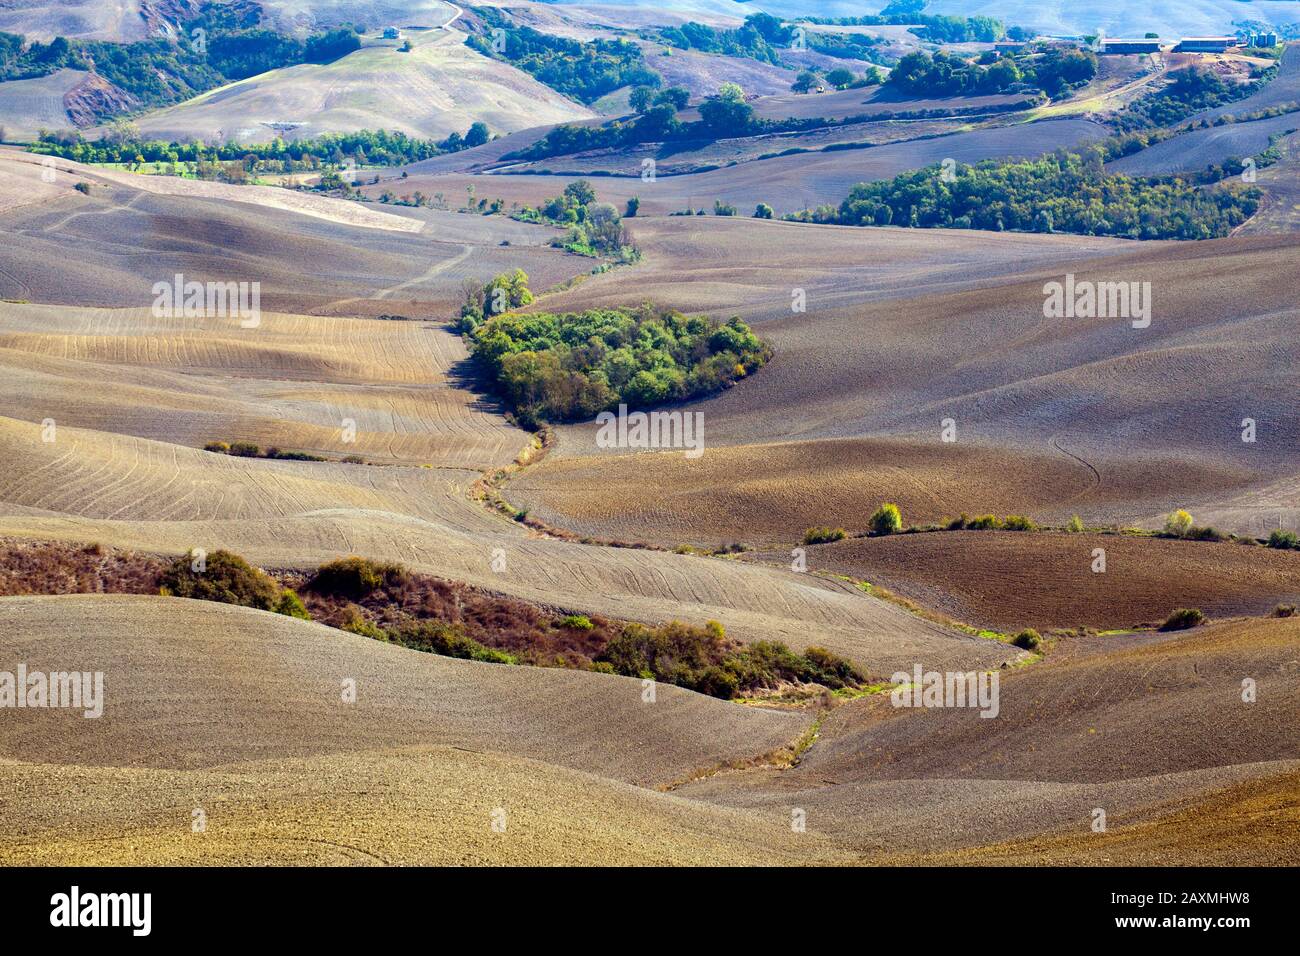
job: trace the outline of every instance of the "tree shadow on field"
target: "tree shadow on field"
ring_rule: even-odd
[[[446,380],[451,387],[474,395],[467,405],[471,410],[508,417],[510,410],[503,400],[493,391],[491,382],[478,361],[472,355],[454,362],[446,369]],[[449,329],[443,328],[444,334],[455,335]]]

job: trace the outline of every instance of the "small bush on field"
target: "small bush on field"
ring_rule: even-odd
[[[328,460],[323,457],[303,452],[283,450],[273,446],[263,450],[259,445],[248,442],[238,442],[212,441],[204,445],[204,451],[241,457],[322,462]]]
[[[1279,529],[1275,529],[1270,535],[1267,543],[1268,547],[1280,549],[1296,549],[1298,546],[1298,541],[1296,533],[1288,530]]]
[[[321,462],[328,460],[323,457],[303,452],[283,450],[275,447],[271,447],[266,450],[263,457],[270,459]]]
[[[274,609],[276,613],[300,619],[310,620],[311,616],[297,593],[291,589],[284,589]]]
[[[587,631],[592,630],[594,626],[592,621],[586,615],[568,615],[557,622],[557,626]]]
[[[1041,645],[1041,638],[1038,632],[1031,628],[1026,628],[1015,635],[1011,643],[1015,646],[1022,649],[1033,651],[1038,649]]]
[[[902,526],[901,512],[896,504],[885,502],[872,515],[869,520],[869,526],[872,533],[878,535],[887,535],[896,533],[901,530]]]
[[[161,592],[166,595],[212,601],[266,610],[274,610],[280,601],[280,587],[268,574],[251,566],[241,557],[225,550],[217,550],[205,556],[202,570],[194,570],[195,561],[190,554],[179,558],[164,572],[161,582]]]
[[[1288,618],[1294,616],[1297,609],[1295,604],[1289,604],[1279,603],[1275,608],[1273,612],[1273,617],[1280,618]]]
[[[341,629],[351,633],[377,640],[385,641],[389,639],[388,634],[381,628],[366,618],[359,608],[353,605],[347,608],[337,625]]]
[[[1010,531],[1033,531],[1037,529],[1037,525],[1032,520],[1027,517],[1018,515],[1008,515],[1003,522],[1003,529]]]
[[[813,681],[833,689],[860,686],[868,681],[868,676],[854,663],[831,652],[825,648],[811,646],[805,649],[803,656],[810,666]]]
[[[400,582],[408,574],[401,565],[392,563],[378,563],[356,556],[351,556],[321,566],[308,584],[310,589],[318,594],[355,599],[364,597],[382,586]]]
[[[610,665],[615,673],[669,683],[723,699],[754,690],[775,688],[784,683],[817,683],[832,689],[861,686],[867,678],[856,666],[824,649],[811,648],[802,657],[780,642],[760,642],[741,646],[728,640],[721,625],[712,621],[700,628],[674,621],[656,628],[631,623],[609,642],[597,661]]]
[[[1193,628],[1205,622],[1205,615],[1198,609],[1181,608],[1172,612],[1160,627],[1160,631],[1175,631]]]
[[[847,537],[847,532],[842,528],[814,527],[807,530],[803,538],[803,543],[810,545],[832,542],[842,540]]]
[[[1181,509],[1170,514],[1167,518],[1162,533],[1167,536],[1181,538],[1187,536],[1193,526],[1193,518],[1189,512]]]
[[[1198,541],[1202,541],[1221,542],[1227,539],[1228,535],[1211,526],[1192,526],[1184,536],[1185,540]]]
[[[946,526],[947,530],[962,530],[967,528],[970,520],[969,516],[964,513],[957,518],[951,519]]]
[[[516,658],[510,654],[488,647],[465,635],[460,627],[440,621],[421,620],[405,623],[389,631],[388,638],[392,641],[412,649],[434,653],[446,656],[490,663],[517,664]]]
[[[994,514],[984,514],[971,519],[967,522],[967,528],[974,530],[997,530],[1003,527],[1002,523]]]
[[[1079,515],[1073,515],[1065,527],[1065,531],[1072,533],[1082,533],[1085,529],[1082,520]]]

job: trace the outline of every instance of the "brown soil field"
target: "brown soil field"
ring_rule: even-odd
[[[1060,847],[1058,862],[1086,862],[1097,857],[1087,846],[1093,808],[1103,807],[1114,829],[1198,803],[1203,794],[1251,780],[1295,771],[1298,765],[1294,726],[1300,701],[1294,677],[1300,645],[1300,619],[1236,622],[1135,642],[1133,648],[1081,655],[1050,653],[1044,663],[1002,674],[998,717],[984,720],[967,708],[895,709],[886,694],[860,699],[833,710],[822,725],[820,739],[795,769],[715,776],[680,788],[680,795],[746,809],[805,808],[810,826],[853,841],[867,856],[880,861],[1021,839],[1028,830],[1078,834]],[[1200,863],[1198,834],[1214,828],[1170,829],[1163,865]],[[1230,862],[1260,864],[1280,858],[1268,839],[1258,838],[1243,843]],[[1260,695],[1253,704],[1242,701],[1243,675],[1257,680]],[[1293,822],[1280,824],[1279,837],[1295,832]]]
[[[0,739],[6,825],[0,855],[6,863],[734,863],[879,863],[919,854],[1003,854],[1006,841],[1050,840],[1087,827],[1092,806],[1106,807],[1119,840],[1136,824],[1217,799],[1224,788],[1294,770],[1296,741],[1278,729],[1294,724],[1298,700],[1283,671],[1300,646],[1300,622],[1247,623],[1211,628],[1117,653],[1068,658],[1005,673],[999,719],[981,720],[973,712],[895,710],[879,695],[832,709],[817,740],[794,768],[764,767],[763,756],[798,735],[807,718],[719,702],[662,687],[656,704],[642,704],[639,682],[621,678],[446,660],[248,609],[163,598],[61,597],[0,599],[4,656],[30,665],[103,671],[105,715],[93,722],[58,711],[22,711]],[[1166,832],[1164,863],[1192,862],[1204,824]],[[1284,860],[1263,839],[1240,841],[1230,863]],[[736,758],[748,748],[748,768],[713,773],[664,793],[651,790]],[[1260,699],[1253,706],[1229,702],[1241,672],[1259,675]],[[1061,862],[1087,862],[1093,849],[1077,841],[1054,849]],[[232,701],[246,718],[238,738],[222,730]],[[1284,797],[1256,786],[1257,804],[1285,811]],[[344,705],[338,690],[345,677],[356,677],[357,700]],[[807,813],[808,833],[791,833],[792,807]],[[1277,815],[1268,832],[1294,831],[1293,814]],[[195,807],[207,814],[206,833],[191,829]],[[1139,763],[1157,771],[1129,777]]]
[[[1097,478],[1066,455],[916,439],[865,438],[817,440],[711,448],[694,461],[680,452],[591,455],[547,460],[507,484],[506,499],[544,521],[584,535],[620,540],[641,540],[670,547],[682,544],[711,547],[737,542],[757,546],[795,546],[809,527],[830,525],[862,532],[871,513],[885,500],[899,505],[909,523],[926,524],[967,514],[999,513],[1069,514],[1070,507],[1091,504],[1105,508],[1107,501],[1095,501]],[[1104,490],[1109,501],[1121,500],[1139,511],[1161,505],[1150,489],[1153,482],[1162,482],[1162,492],[1184,498],[1246,484],[1248,476],[1177,460],[1152,458],[1131,469],[1115,460],[1105,473],[1117,476]],[[1176,487],[1166,476],[1178,475]]]
[[[824,127],[810,132],[784,133],[721,140],[696,144],[644,144],[634,147],[597,150],[509,165],[512,175],[539,173],[570,175],[639,175],[645,159],[654,159],[658,176],[693,174],[712,167],[756,161],[793,150],[810,154],[832,145],[842,147],[849,143],[854,147],[877,146],[952,133],[970,125],[968,120],[933,120],[929,121],[879,121]]]
[[[1087,627],[1103,629],[1160,624],[1175,607],[1197,607],[1213,618],[1268,615],[1278,603],[1300,604],[1300,554],[1232,543],[1193,542],[1115,534],[1088,534],[961,531],[852,539],[806,548],[809,570],[824,571],[882,585],[894,592],[970,624],[1003,630]],[[1106,573],[1092,572],[1093,554],[1098,547],[1106,551]]]
[[[1300,232],[1300,133],[1285,136],[1277,142],[1282,157],[1276,164],[1258,171],[1256,184],[1265,193],[1261,210],[1237,231],[1242,235],[1292,233]]]
[[[948,110],[995,111],[999,108],[1026,100],[1022,94],[1003,94],[936,98],[896,96],[892,90],[881,87],[826,92],[819,94],[797,94],[790,91],[786,90],[776,95],[758,97],[752,103],[758,115],[768,119],[815,118],[839,119],[893,112],[913,112],[925,110]],[[861,63],[856,65],[859,72],[868,68],[869,64]]]
[[[518,863],[783,862],[836,856],[817,835],[798,840],[779,819],[689,803],[651,788],[730,760],[757,759],[799,737],[807,716],[732,705],[662,686],[653,703],[643,702],[640,680],[455,661],[248,609],[177,599],[101,596],[0,600],[4,665],[103,671],[105,713],[95,721],[49,709],[4,722],[0,743],[4,828],[0,854],[5,863],[93,863]],[[196,836],[190,827],[195,806],[210,814],[209,831]],[[356,701],[342,702],[342,680],[355,679]],[[498,806],[508,813],[504,835],[491,827]],[[239,734],[228,732],[232,708],[241,713]]]
[[[1294,597],[1296,553],[1116,536],[942,532],[808,549],[813,575],[779,563],[811,524],[861,528],[880,500],[898,500],[909,523],[983,511],[1150,526],[1177,506],[1228,530],[1258,532],[1300,519],[1297,305],[1285,278],[1300,259],[1294,235],[1241,236],[1198,244],[1136,243],[1092,237],[839,227],[654,215],[687,203],[839,200],[852,182],[938,159],[1036,152],[1097,134],[1095,124],[1073,121],[965,133],[925,142],[757,161],[708,174],[594,182],[602,199],[640,192],[645,215],[630,222],[643,261],[589,276],[593,262],[548,248],[555,231],[488,216],[317,201],[292,193],[195,188],[65,165],[49,185],[29,158],[0,150],[0,299],[0,330],[0,538],[112,546],[165,557],[225,547],[260,567],[301,572],[347,554],[401,562],[414,571],[560,611],[651,623],[720,621],[735,640],[824,646],[877,675],[923,669],[999,675],[998,718],[961,708],[897,710],[883,693],[782,708],[718,700],[664,686],[646,704],[641,681],[590,672],[483,664],[429,655],[270,613],[163,597],[92,595],[0,598],[0,669],[99,670],[107,677],[103,718],[26,707],[0,723],[0,860],[9,863],[838,863],[1026,857],[1092,863],[1100,846],[1084,841],[1093,807],[1108,810],[1117,852],[1195,862],[1200,841],[1227,863],[1291,861],[1262,835],[1292,836],[1298,748],[1300,619],[1240,618]],[[622,540],[765,545],[776,554],[726,557],[581,543],[508,519],[476,499],[478,483],[531,444],[470,381],[464,343],[445,329],[462,285],[519,266],[529,273],[540,311],[656,301],[688,312],[743,317],[775,348],[773,361],[729,390],[688,407],[705,413],[705,455],[611,453],[596,446],[592,425],[560,427],[556,447],[504,483],[504,497],[559,526]],[[1155,620],[1176,603],[1200,604],[1213,621],[1188,633],[1054,636],[1042,657],[929,620],[835,575],[879,582],[965,622],[1113,627]],[[175,275],[264,284],[261,325],[153,317],[151,285]],[[1043,317],[1044,283],[1063,278],[1152,283],[1153,323]],[[531,201],[560,192],[567,177],[468,174],[500,159],[489,149],[410,173],[403,190]],[[198,450],[215,438],[322,453],[324,462],[240,458]],[[1094,541],[1108,548],[1108,571],[1079,585]],[[1226,844],[1253,814],[1264,820],[1233,853]],[[190,832],[193,808],[210,813],[208,833]],[[1257,443],[1240,441],[1244,417],[1260,423]],[[808,833],[791,833],[791,810],[807,811]],[[1197,823],[1196,808],[1218,806],[1223,820]],[[1242,701],[1243,679],[1258,681],[1258,701]],[[357,702],[339,697],[346,678],[357,680]],[[943,419],[954,419],[958,441],[941,441]]]
[[[9,760],[91,766],[196,769],[243,761],[415,746],[456,746],[541,760],[647,787],[668,784],[691,772],[735,759],[756,758],[794,742],[810,721],[806,713],[743,707],[668,686],[658,687],[654,704],[643,703],[641,680],[576,671],[478,663],[412,651],[316,624],[234,606],[173,598],[121,595],[0,598],[6,671],[25,661],[30,671],[87,671],[104,673],[104,715],[88,721],[78,712],[49,709],[26,721],[5,721],[0,733],[0,755]],[[221,720],[236,693],[241,717],[238,735]],[[342,702],[342,680],[355,680],[356,702]],[[173,710],[175,719],[160,725],[158,708]]]
[[[55,442],[43,442],[41,424],[0,419],[0,446],[13,465],[0,480],[0,535],[58,541],[97,541],[109,546],[168,554],[184,553],[195,547],[231,549],[263,567],[310,568],[348,554],[401,561],[414,570],[572,611],[656,623],[676,618],[696,623],[718,619],[737,640],[778,639],[799,650],[812,644],[824,646],[878,672],[923,650],[960,666],[993,666],[1017,655],[1013,648],[939,627],[845,585],[729,560],[583,545],[543,538],[471,501],[469,489],[478,473],[447,468],[380,467],[238,458],[143,439],[59,426]]]
[[[5,140],[18,142],[35,139],[41,129],[70,129],[74,124],[64,104],[64,96],[89,75],[84,71],[64,68],[44,77],[0,82],[0,124],[5,128]]]
[[[1108,172],[1131,176],[1153,176],[1200,172],[1210,165],[1220,164],[1229,159],[1252,157],[1268,148],[1273,136],[1293,132],[1300,128],[1300,112],[1265,119],[1197,130],[1170,139],[1107,165]]]
[[[99,171],[59,160],[50,201],[21,205],[5,213],[6,241],[0,249],[0,298],[61,304],[147,308],[153,301],[152,285],[181,273],[194,280],[261,282],[263,309],[350,315],[398,314],[445,319],[455,312],[464,278],[487,279],[510,268],[523,267],[539,290],[590,270],[591,262],[547,247],[556,230],[514,222],[503,217],[464,216],[432,210],[402,210],[310,196],[272,187],[226,187]],[[41,166],[28,154],[0,149],[0,210],[8,194],[22,195],[24,183],[34,183],[39,196]],[[78,180],[91,184],[88,197],[72,189]],[[76,268],[49,268],[49,263],[72,263]]]
[[[758,202],[768,202],[780,215],[827,203],[838,204],[857,183],[882,179],[950,158],[964,164],[997,157],[1024,157],[1097,139],[1104,135],[1103,127],[1086,120],[1072,119],[970,131],[934,138],[860,149],[781,156],[699,173],[658,177],[654,183],[641,182],[639,169],[630,169],[627,177],[598,177],[593,184],[599,199],[622,206],[631,195],[640,197],[644,215],[659,215],[702,206],[711,209],[714,199],[723,199],[749,214]],[[480,194],[534,205],[560,192],[573,177],[501,173],[488,180],[463,174],[411,176],[405,181],[409,189],[460,196],[472,182]],[[385,185],[363,187],[363,193],[379,195]]]
[[[930,230],[862,229],[669,218],[634,225],[647,261],[636,269],[595,277],[539,306],[556,311],[650,299],[689,311],[742,316],[773,344],[776,356],[765,368],[723,394],[691,406],[705,415],[705,454],[695,462],[675,453],[619,457],[595,446],[595,425],[561,428],[558,453],[506,489],[521,488],[516,505],[554,510],[549,473],[589,487],[603,486],[607,494],[577,508],[599,519],[603,535],[680,541],[682,528],[718,510],[729,480],[790,482],[789,502],[805,488],[808,501],[790,504],[787,519],[765,502],[731,516],[734,539],[783,523],[782,543],[814,524],[857,525],[880,501],[910,496],[906,475],[863,489],[856,507],[846,504],[857,489],[828,476],[837,469],[864,470],[860,445],[818,446],[797,482],[788,470],[795,451],[768,464],[752,448],[835,439],[905,439],[941,462],[942,421],[952,418],[958,433],[947,460],[953,464],[1001,452],[1008,478],[993,469],[950,475],[948,483],[971,483],[973,494],[928,496],[922,488],[910,492],[917,522],[994,509],[974,502],[995,497],[1010,511],[1061,524],[1076,512],[1089,524],[1159,524],[1163,515],[1181,506],[1227,530],[1259,535],[1300,518],[1293,454],[1300,412],[1289,372],[1299,357],[1291,330],[1296,306],[1276,279],[1278,262],[1300,261],[1294,236],[1246,237],[1191,244],[1139,244],[1078,237],[999,236]],[[1153,308],[1150,328],[1135,329],[1122,319],[1045,319],[1044,285],[1070,274],[1082,281],[1150,281]],[[653,495],[678,481],[702,491],[687,520]],[[1267,437],[1241,441],[1244,418],[1267,424]],[[1032,489],[1016,507],[1000,485]],[[792,294],[806,292],[807,312],[791,313]],[[635,487],[644,476],[652,483],[647,494]],[[814,503],[828,493],[833,507]]]
[[[147,310],[72,309],[47,306],[0,304],[0,415],[132,435],[196,448],[212,441],[246,441],[339,459],[354,454],[373,462],[484,468],[508,464],[528,441],[528,434],[508,425],[490,404],[455,381],[467,355],[462,339],[429,322],[263,314],[258,329],[244,329],[237,318],[185,319],[154,318]]]
[[[896,856],[877,861],[882,865],[994,865],[1017,866],[1088,865],[1109,867],[1186,865],[1207,866],[1297,866],[1300,860],[1300,773],[1293,772],[1227,787],[1191,804],[1166,813],[1148,812],[1140,822],[1127,823],[1100,834],[1075,828],[1060,834],[954,852],[915,856]]]

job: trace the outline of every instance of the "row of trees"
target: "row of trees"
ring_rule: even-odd
[[[905,25],[912,26],[918,35],[933,42],[994,42],[1006,38],[1015,41],[1027,41],[1038,35],[1032,29],[1016,26],[1007,27],[998,19],[985,16],[970,17],[929,15],[923,13],[927,0],[896,0],[876,15],[841,17],[807,17],[802,19],[808,22],[823,25],[853,25],[860,26]]]
[[[285,141],[279,136],[267,143],[231,143],[205,144],[201,139],[187,142],[141,141],[133,123],[116,123],[102,140],[90,142],[76,132],[41,132],[30,150],[86,163],[167,164],[224,161],[241,161],[248,172],[265,171],[270,163],[278,164],[274,171],[316,170],[326,163],[342,166],[349,158],[357,165],[400,165],[488,143],[491,133],[485,123],[475,122],[465,134],[453,133],[442,141],[412,138],[400,132],[362,130],[348,133],[328,133],[316,138]]]
[[[891,180],[855,186],[839,207],[825,206],[790,217],[797,220],[859,225],[886,225],[1075,233],[1145,239],[1203,239],[1226,235],[1256,212],[1261,195],[1257,188],[1234,185],[1202,190],[1184,179],[1146,180],[1105,174],[1103,150],[1092,146],[1082,154],[1060,151],[1037,159],[1005,163],[990,161],[958,168],[948,182],[936,167],[905,173]]]
[[[600,148],[613,148],[641,143],[696,139],[707,140],[747,135],[762,131],[774,131],[787,125],[757,119],[740,86],[724,82],[716,94],[705,98],[698,106],[701,120],[684,124],[677,116],[685,91],[674,86],[653,97],[634,90],[634,108],[640,111],[633,122],[616,121],[602,126],[560,125],[528,148],[507,154],[506,159],[530,160]],[[802,125],[813,125],[818,121],[798,121]]]
[[[938,52],[933,55],[920,50],[904,56],[890,74],[887,83],[912,95],[951,95],[1000,92],[1020,83],[1036,86],[1054,98],[1073,87],[1086,83],[1097,74],[1097,57],[1089,51],[1069,48],[1050,48],[1042,53],[1022,56],[987,54],[979,58],[970,58]]]
[[[617,89],[629,86],[660,87],[663,78],[646,66],[640,47],[628,41],[598,39],[586,43],[540,32],[530,27],[516,25],[508,13],[495,8],[476,8],[475,12],[491,29],[502,31],[494,35],[472,34],[467,43],[484,55],[504,60],[565,95],[588,104]]]
[[[857,75],[847,68],[839,67],[829,70],[824,75],[814,67],[800,72],[791,86],[792,91],[799,93],[808,93],[825,86],[840,90],[854,88],[863,88],[883,84],[885,76],[878,67],[872,66],[863,74]]]

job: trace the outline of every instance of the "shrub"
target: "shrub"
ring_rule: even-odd
[[[1298,541],[1296,533],[1288,530],[1279,529],[1275,529],[1270,535],[1267,542],[1268,547],[1282,549],[1296,549],[1298,546]]]
[[[1037,529],[1037,525],[1032,520],[1027,517],[1018,515],[1008,515],[1003,523],[1003,529],[1010,531],[1033,531]]]
[[[770,220],[774,218],[774,211],[772,207],[765,203],[758,203],[753,214],[753,218]]]
[[[1160,631],[1175,631],[1193,628],[1205,622],[1205,615],[1198,609],[1181,608],[1172,612],[1160,627]]]
[[[810,648],[801,656],[780,642],[763,641],[741,646],[727,640],[721,624],[711,621],[701,628],[675,621],[653,628],[631,623],[609,641],[596,662],[606,664],[617,674],[665,682],[724,699],[754,690],[775,688],[784,683],[815,683],[833,689],[862,685],[868,678],[856,665],[822,648]]]
[[[192,554],[177,559],[165,571],[161,580],[161,592],[166,595],[225,603],[266,610],[274,609],[280,601],[280,588],[270,576],[248,564],[242,557],[224,550],[218,550],[206,555],[202,570],[195,570],[195,561]]]
[[[389,631],[388,638],[409,648],[456,658],[479,661],[488,663],[515,664],[517,660],[513,655],[488,647],[465,635],[459,626],[438,621],[421,620],[403,624]]]
[[[364,617],[360,609],[354,605],[350,605],[345,612],[343,618],[337,625],[342,630],[362,636],[381,641],[386,641],[390,638],[385,631]]]
[[[1168,536],[1181,538],[1186,536],[1193,526],[1193,517],[1185,510],[1180,509],[1170,514],[1167,518],[1164,526],[1163,533]]]
[[[260,446],[256,444],[247,442],[234,442],[229,445],[229,454],[234,456],[243,457],[260,457],[261,453]]]
[[[896,504],[885,502],[872,515],[869,520],[869,526],[872,533],[878,535],[887,535],[896,533],[901,530],[902,526],[901,512]]]
[[[1031,628],[1026,628],[1015,635],[1011,642],[1015,646],[1022,649],[1032,651],[1037,650],[1041,645],[1041,638],[1038,632]]]
[[[1275,608],[1272,616],[1278,618],[1288,618],[1294,616],[1297,609],[1295,604],[1289,604],[1279,603]]]
[[[80,181],[74,184],[74,189],[85,195],[89,195],[90,191],[90,184],[84,181]]]
[[[360,599],[388,583],[397,583],[405,579],[407,572],[401,565],[390,563],[378,563],[356,556],[351,556],[321,566],[309,582],[309,588],[319,594],[354,599]]]
[[[1188,540],[1197,541],[1207,541],[1220,542],[1226,540],[1228,535],[1211,526],[1192,526],[1183,537]]]
[[[231,449],[229,444],[223,441],[215,441],[206,443],[203,450],[210,452],[224,454],[229,454]]]
[[[311,617],[301,599],[294,590],[286,588],[282,593],[274,609],[276,613],[310,621]]]
[[[957,518],[951,520],[946,524],[947,530],[961,530],[967,528],[971,519],[964,513]]]
[[[802,543],[810,545],[832,542],[842,540],[847,537],[847,533],[843,528],[813,527],[806,530]]]
[[[1072,533],[1082,533],[1085,529],[1082,521],[1079,515],[1073,515],[1065,527],[1065,531]]]
[[[854,663],[818,646],[809,646],[803,653],[813,673],[815,682],[834,689],[851,686],[859,686],[867,681],[867,675]]]
[[[970,519],[967,524],[967,528],[975,530],[996,530],[1002,528],[1002,523],[994,514],[986,514]]]
[[[589,631],[594,628],[593,622],[586,615],[568,615],[557,622],[557,626],[578,630]]]
[[[328,460],[323,457],[303,452],[282,450],[276,447],[268,447],[264,453],[264,457],[270,459],[303,461],[322,462]]]

